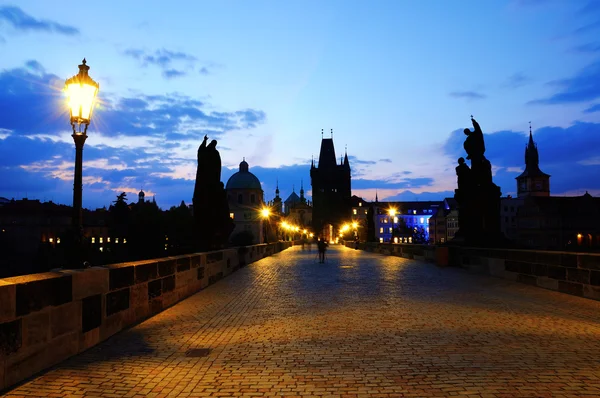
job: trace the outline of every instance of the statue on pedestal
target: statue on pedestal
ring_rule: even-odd
[[[485,146],[483,133],[479,124],[471,114],[471,121],[475,130],[463,129],[467,137],[464,143],[464,148],[467,153],[467,159],[471,161],[471,168],[467,165],[464,158],[459,158],[456,170],[458,187],[455,191],[455,198],[458,204],[459,216],[459,230],[455,236],[454,243],[458,242],[470,245],[478,246],[482,245],[493,246],[505,241],[500,231],[500,188],[492,182],[492,167],[490,161],[485,158]]]
[[[193,200],[193,212],[196,225],[198,249],[202,251],[222,249],[226,244],[234,226],[229,214],[229,209],[224,184],[220,181],[221,175],[221,157],[216,147],[217,141],[213,140],[207,145],[208,138],[206,134],[198,150],[198,163]]]

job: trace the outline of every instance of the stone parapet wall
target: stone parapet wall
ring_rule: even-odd
[[[0,391],[97,344],[118,332],[159,312],[228,275],[243,266],[291,247],[294,242],[277,242],[232,249],[110,265],[79,270],[65,270],[0,279]]]
[[[386,255],[393,255],[416,260],[430,261],[442,266],[455,266],[467,269],[472,272],[482,273],[531,285],[591,299],[600,300],[600,254],[508,249],[465,248],[467,247],[378,243],[359,243],[359,249]],[[355,248],[354,242],[348,242],[344,245],[350,248]]]
[[[505,249],[494,249],[468,248],[447,246],[439,248],[447,252],[447,265],[462,267],[478,273],[482,273],[531,285],[591,299],[600,300],[600,254],[548,251]]]
[[[385,255],[392,255],[409,259],[434,262],[436,258],[436,247],[432,245],[404,244],[376,243],[370,243],[360,242],[357,249]],[[355,249],[355,242],[345,242],[345,246],[352,249]]]

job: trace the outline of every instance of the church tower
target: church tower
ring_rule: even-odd
[[[516,178],[517,182],[517,190],[519,198],[530,197],[535,196],[539,197],[541,196],[545,197],[550,196],[550,185],[549,183],[550,175],[546,174],[539,169],[539,155],[537,146],[533,140],[531,128],[531,122],[529,140],[525,150],[525,162],[526,166],[524,172]]]
[[[333,141],[333,138],[322,138],[320,152],[317,166],[312,161],[310,173],[311,177],[313,212],[313,228],[316,233],[320,233],[326,225],[331,225],[335,231],[345,222],[351,219],[351,171],[347,153],[339,165],[337,163]]]
[[[280,196],[280,192],[278,186],[278,179],[277,181],[275,193],[276,195],[273,201],[273,210],[277,215],[281,215],[283,212],[282,200]]]

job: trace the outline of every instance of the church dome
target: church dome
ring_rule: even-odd
[[[226,189],[255,189],[262,190],[260,182],[256,176],[249,171],[249,167],[247,162],[244,159],[239,166],[239,171],[232,175],[227,182]]]

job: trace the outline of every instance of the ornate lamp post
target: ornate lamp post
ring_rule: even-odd
[[[76,151],[74,177],[73,208],[73,216],[72,223],[75,230],[75,250],[81,254],[83,233],[82,206],[82,153],[84,144],[87,137],[87,129],[90,123],[96,95],[99,89],[99,84],[92,79],[88,74],[90,67],[86,65],[85,57],[79,67],[79,73],[65,81],[65,90],[67,94],[70,114],[70,122],[73,129],[73,137]],[[76,268],[83,266],[81,255],[76,258],[76,264],[70,264]]]

